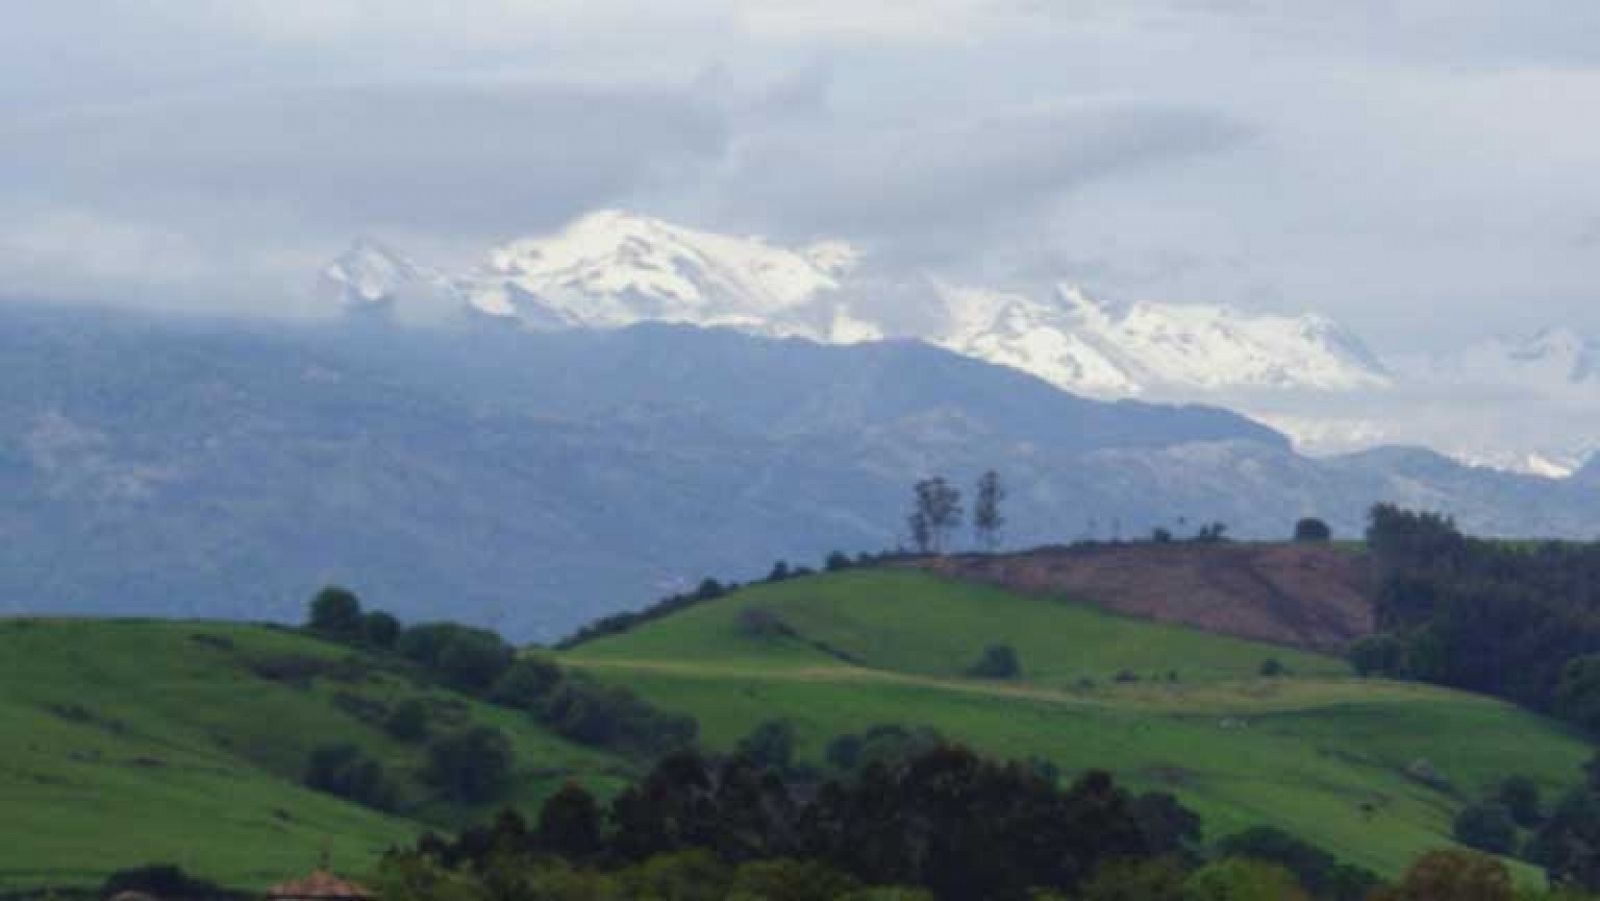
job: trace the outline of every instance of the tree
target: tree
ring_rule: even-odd
[[[1525,828],[1533,828],[1539,825],[1543,819],[1540,791],[1536,783],[1526,776],[1515,775],[1506,778],[1495,788],[1494,799],[1503,805],[1514,822],[1519,826]]]
[[[1195,543],[1204,544],[1216,544],[1223,543],[1228,540],[1226,534],[1228,528],[1226,524],[1219,521],[1201,526],[1191,541]]]
[[[383,649],[393,649],[401,631],[401,624],[396,617],[386,612],[374,610],[367,613],[362,617],[361,626],[362,639],[372,646]]]
[[[495,682],[489,692],[490,699],[502,705],[532,710],[552,691],[562,678],[561,670],[555,663],[535,657],[522,657],[514,662]]]
[[[959,490],[952,486],[941,476],[920,480],[914,487],[914,509],[909,521],[913,538],[920,552],[942,554],[946,546],[949,533],[960,525],[963,515]]]
[[[397,790],[385,775],[380,763],[366,756],[356,745],[345,743],[319,745],[311,751],[303,778],[305,786],[380,810],[392,810],[396,806]]]
[[[1564,717],[1590,732],[1600,734],[1600,654],[1588,654],[1571,659],[1562,668],[1556,691],[1556,706]]]
[[[834,551],[827,555],[825,563],[825,569],[829,572],[835,572],[845,570],[851,568],[854,564],[850,557],[846,554],[840,551]]]
[[[1289,871],[1279,866],[1258,861],[1235,858],[1228,858],[1207,865],[1193,874],[1185,884],[1184,901],[1307,901],[1308,896]]]
[[[1515,895],[1509,870],[1499,860],[1477,853],[1455,850],[1441,850],[1427,853],[1414,863],[1397,886],[1374,893],[1374,901],[1513,901]]]
[[[1283,663],[1276,658],[1267,658],[1261,665],[1259,669],[1259,673],[1262,677],[1269,678],[1275,678],[1283,676],[1287,674],[1287,670]]]
[[[462,804],[481,804],[496,799],[503,790],[511,771],[513,757],[511,741],[499,730],[488,726],[477,726],[466,731],[439,739],[430,747],[428,761],[423,774],[425,781],[437,788],[450,800]]]
[[[1289,871],[1300,884],[1318,898],[1330,901],[1362,901],[1380,881],[1376,874],[1358,867],[1340,863],[1328,851],[1275,827],[1258,826],[1225,838],[1218,845],[1218,850],[1225,856],[1266,862],[1280,866]]]
[[[1006,491],[997,472],[989,469],[978,480],[973,513],[973,525],[978,544],[986,551],[993,552],[999,547],[1001,530],[1006,521],[1001,511],[1001,505],[1006,497]]]
[[[978,661],[967,669],[966,674],[975,678],[996,679],[1014,679],[1020,675],[1021,669],[1017,654],[1011,646],[1004,644],[994,644],[987,647]]]
[[[1332,531],[1326,522],[1318,518],[1309,517],[1300,519],[1295,525],[1294,534],[1294,541],[1298,543],[1326,543],[1332,540]]]
[[[350,640],[361,637],[363,624],[360,600],[354,593],[340,586],[330,585],[319,590],[310,602],[308,625],[311,630],[339,640]]]
[[[534,834],[537,845],[543,850],[572,861],[582,862],[598,856],[604,848],[600,809],[593,796],[581,787],[569,782],[549,798],[541,808]]]
[[[1503,805],[1496,802],[1484,802],[1467,806],[1456,816],[1453,827],[1453,834],[1460,843],[1474,849],[1497,855],[1509,854],[1514,850],[1516,842],[1516,828],[1510,814]]]
[[[770,720],[760,724],[739,742],[734,752],[759,767],[781,773],[788,771],[793,763],[795,731],[791,723],[786,720]]]
[[[430,733],[429,712],[426,703],[419,699],[413,698],[401,702],[386,717],[383,724],[385,731],[398,740],[406,742],[417,742],[425,740]]]
[[[767,578],[768,582],[780,582],[786,580],[791,577],[791,570],[787,561],[781,559],[775,562]]]

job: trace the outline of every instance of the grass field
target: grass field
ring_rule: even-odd
[[[336,866],[360,873],[390,844],[413,840],[426,824],[450,826],[485,813],[427,802],[415,777],[425,754],[419,746],[399,743],[353,712],[411,697],[426,699],[444,724],[493,723],[512,737],[518,754],[514,802],[530,807],[570,775],[603,789],[618,784],[626,767],[614,758],[562,741],[534,727],[525,715],[474,702],[375,666],[353,667],[350,674],[303,681],[263,678],[259,663],[296,657],[336,662],[352,656],[348,650],[283,630],[234,624],[87,620],[13,620],[0,622],[0,806],[7,827],[0,845],[0,887],[92,886],[113,869],[153,862],[175,862],[198,874],[236,887],[258,887],[308,870],[326,850]],[[384,816],[298,786],[311,747],[324,742],[355,742],[399,779],[407,799],[400,816]]]
[[[762,720],[787,717],[798,727],[801,756],[817,762],[830,737],[878,723],[926,724],[994,755],[1047,758],[1067,770],[1108,767],[1136,787],[1171,789],[1203,815],[1211,838],[1262,822],[1287,828],[1356,863],[1393,875],[1423,850],[1449,844],[1450,822],[1459,808],[1497,778],[1514,773],[1532,776],[1552,795],[1574,781],[1591,748],[1555,724],[1494,700],[1426,686],[1357,679],[1334,658],[1109,615],[1086,605],[1018,596],[910,572],[856,571],[755,587],[564,653],[561,662],[632,687],[657,704],[695,714],[709,746],[725,749]],[[1024,673],[1018,681],[998,683],[961,676],[988,643],[1005,642],[1016,648]],[[788,637],[756,637],[741,628],[741,612],[754,608],[775,616],[794,633]],[[1423,760],[1450,785],[1428,785],[1408,772]],[[1260,665],[1274,657],[1291,671],[1286,678],[1260,678]],[[1139,675],[1137,683],[1114,680],[1123,669]]]

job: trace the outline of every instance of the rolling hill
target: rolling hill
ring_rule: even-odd
[[[724,750],[765,719],[787,718],[796,726],[801,757],[818,763],[830,738],[877,724],[927,725],[990,754],[1048,759],[1066,771],[1108,765],[1136,787],[1169,789],[1202,814],[1210,839],[1262,822],[1280,826],[1355,862],[1393,875],[1425,849],[1449,844],[1452,816],[1486,786],[1512,773],[1526,774],[1551,793],[1573,782],[1591,747],[1563,727],[1496,700],[1421,685],[1355,678],[1339,658],[1127,617],[1063,599],[1026,596],[913,571],[860,570],[755,586],[566,651],[560,662],[630,686],[660,706],[695,714],[707,744]],[[992,642],[1012,645],[1024,673],[1017,681],[972,680],[963,673]],[[1278,679],[1258,675],[1269,658],[1289,671]]]
[[[618,758],[566,742],[535,727],[524,714],[479,703],[416,679],[403,668],[286,630],[261,626],[196,622],[15,619],[0,621],[0,809],[14,826],[0,846],[0,889],[94,886],[112,870],[155,862],[178,863],[193,873],[233,887],[256,888],[308,870],[325,851],[338,867],[361,873],[389,846],[410,841],[426,828],[455,826],[488,812],[432,801],[416,777],[425,754],[420,745],[397,742],[371,720],[399,700],[417,698],[430,706],[436,733],[474,723],[493,724],[513,739],[516,757],[512,803],[531,807],[570,776],[603,791],[625,779],[629,766]],[[301,787],[299,780],[315,745],[350,742],[381,763],[401,788],[397,813],[383,814]]]

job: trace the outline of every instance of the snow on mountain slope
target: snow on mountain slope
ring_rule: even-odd
[[[1382,387],[1390,383],[1387,372],[1355,337],[1324,317],[1248,316],[1225,306],[1142,303],[1120,306],[1092,299],[1079,287],[1063,284],[1045,299],[977,290],[942,288],[940,293],[949,312],[949,330],[930,339],[948,349],[1029,371],[1067,389],[1100,396],[1128,396],[1163,389],[1194,391],[1251,388],[1344,391]]]
[[[841,291],[857,268],[860,254],[846,242],[824,241],[794,249],[684,227],[618,210],[586,214],[556,234],[513,241],[491,250],[484,264],[446,281],[452,292],[482,314],[516,319],[532,328],[621,327],[644,321],[671,322],[838,343],[894,338],[919,338],[969,356],[1027,371],[1067,390],[1103,397],[1129,397],[1164,388],[1207,391],[1233,387],[1347,390],[1383,385],[1388,377],[1355,338],[1321,317],[1252,317],[1224,307],[1144,303],[1121,307],[1091,299],[1079,288],[1063,285],[1041,296],[932,284],[917,325],[905,327],[904,311],[884,310],[870,290]],[[340,258],[327,272],[345,302],[380,301],[409,285],[439,283],[438,277],[380,246],[365,241]]]
[[[959,285],[920,275],[865,270],[859,250],[839,240],[794,247],[696,229],[612,209],[588,214],[553,233],[511,241],[490,250],[480,264],[457,274],[440,274],[372,241],[359,242],[323,272],[324,291],[349,307],[379,306],[413,322],[469,311],[534,329],[617,328],[649,321],[727,328],[770,337],[798,337],[828,344],[914,338],[977,359],[1025,371],[1070,392],[1100,398],[1135,398],[1225,405],[1284,430],[1307,453],[1342,453],[1389,443],[1427,445],[1463,461],[1555,477],[1571,471],[1600,438],[1589,425],[1600,412],[1600,342],[1557,328],[1523,340],[1491,341],[1450,356],[1382,363],[1352,333],[1323,316],[1258,315],[1222,305],[1106,302],[1070,284],[1028,291]]]
[[[584,216],[556,235],[514,241],[490,251],[487,263],[456,280],[458,288],[482,313],[520,318],[533,327],[621,327],[646,320],[734,328],[769,335],[810,337],[827,342],[880,337],[862,324],[840,318],[838,310],[816,300],[835,289],[857,259],[853,247],[835,241],[796,250],[774,247],[757,238],[739,238],[699,231],[617,211],[603,211]]]

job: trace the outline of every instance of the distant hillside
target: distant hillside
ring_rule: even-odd
[[[294,619],[306,594],[324,582],[345,582],[410,620],[440,616],[486,624],[517,638],[554,638],[588,620],[693,585],[706,575],[742,580],[765,572],[775,558],[814,564],[831,550],[878,550],[902,543],[910,482],[940,472],[965,488],[986,468],[999,469],[1010,488],[1006,533],[1013,547],[1141,535],[1156,527],[1222,519],[1236,536],[1281,538],[1299,515],[1324,516],[1341,536],[1356,534],[1375,500],[1449,511],[1478,534],[1592,535],[1600,525],[1595,486],[1472,470],[1424,452],[1384,452],[1320,461],[1295,455],[1280,434],[1225,410],[1078,399],[1025,374],[912,343],[832,347],[677,326],[535,335],[478,321],[455,330],[402,330],[367,321],[304,327],[142,317],[0,304],[0,611]]]
[[[1333,652],[1374,631],[1373,576],[1370,562],[1358,554],[1327,546],[1272,544],[1129,544],[1048,549],[1012,555],[926,558],[908,564],[948,577],[992,584],[1025,593],[1083,599],[1114,611],[1197,627],[1212,632]]]
[[[1047,760],[1067,772],[1107,765],[1133,787],[1168,789],[1202,815],[1210,841],[1262,822],[1286,829],[1357,863],[1394,875],[1421,851],[1451,844],[1451,818],[1488,785],[1513,773],[1529,775],[1551,796],[1575,782],[1591,746],[1557,724],[1493,699],[1413,684],[1354,678],[1340,659],[1107,613],[1091,605],[1009,592],[905,570],[861,570],[754,586],[562,653],[562,663],[633,688],[657,704],[696,715],[709,745],[726,750],[764,720],[787,719],[796,728],[800,758],[821,765],[830,739],[879,724],[925,726],[999,756]],[[1011,680],[973,679],[966,670],[997,642],[1013,648],[1022,672]],[[1276,660],[1287,674],[1267,679],[1259,674],[1268,659]]]
[[[417,778],[425,756],[422,744],[398,741],[379,725],[384,715],[404,700],[422,700],[430,710],[436,735],[473,724],[492,724],[512,738],[515,751],[513,802],[533,805],[570,777],[604,790],[627,774],[625,761],[569,743],[534,727],[525,714],[481,704],[334,645],[282,630],[222,623],[20,619],[0,621],[0,808],[13,827],[0,847],[0,889],[95,885],[115,869],[161,861],[179,864],[196,874],[234,887],[258,887],[305,872],[325,850],[338,868],[361,873],[390,845],[413,841],[425,828],[453,826],[486,816],[490,808],[462,808],[435,801]],[[350,743],[381,764],[400,791],[396,813],[388,816],[303,787],[300,781],[316,745]]]

